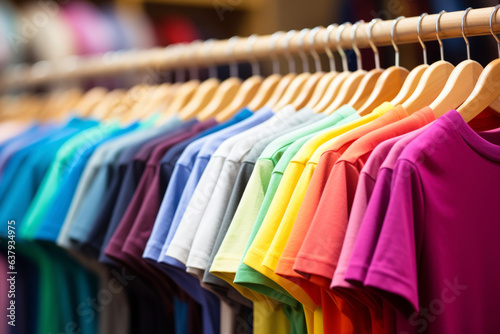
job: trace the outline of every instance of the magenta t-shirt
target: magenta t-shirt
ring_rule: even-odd
[[[355,194],[343,244],[338,263],[330,287],[332,290],[335,286],[348,288],[352,287],[348,282],[344,280],[345,272],[354,246],[358,231],[364,216],[371,194],[373,190],[379,169],[393,145],[405,135],[391,138],[379,144],[373,151],[366,163],[361,170]]]
[[[500,298],[500,267],[498,263],[500,256],[498,237],[500,230],[500,217],[498,208],[500,201],[500,129],[478,134],[469,127],[454,109],[438,119],[404,149],[397,161],[393,172],[389,202],[374,254],[364,282],[365,286],[378,292],[407,316],[398,318],[398,329],[403,333],[500,333],[500,322],[496,319],[498,302]]]
[[[390,197],[392,176],[394,167],[403,149],[416,137],[427,129],[428,125],[402,136],[394,138],[383,143],[377,147],[378,151],[373,160],[370,159],[364,169],[366,178],[365,187],[358,187],[356,191],[356,197],[359,191],[362,198],[353,209],[357,213],[352,213],[346,234],[346,241],[343,246],[338,268],[332,281],[332,287],[337,286],[352,287],[348,282],[358,285],[362,285],[370,265],[381,230]]]

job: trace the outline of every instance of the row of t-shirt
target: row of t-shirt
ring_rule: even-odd
[[[500,220],[496,205],[500,199],[500,117],[488,108],[468,125],[454,109],[438,119],[429,107],[410,114],[402,107],[385,103],[364,117],[347,104],[328,116],[305,109],[297,111],[290,106],[276,112],[266,107],[254,112],[244,108],[227,122],[182,120],[175,116],[158,125],[159,115],[129,124],[73,117],[65,123],[21,124],[14,122],[0,124],[0,204],[3,253],[0,276],[7,273],[8,222],[15,221],[18,282],[17,327],[8,326],[6,317],[0,320],[1,333],[52,333],[76,330],[81,333],[296,333],[500,333],[494,314],[500,295],[500,270],[494,265],[500,255],[496,241]],[[8,305],[3,294],[0,303]]]

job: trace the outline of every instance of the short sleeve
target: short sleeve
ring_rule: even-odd
[[[319,276],[321,282],[325,287],[329,287],[337,265],[343,243],[348,221],[348,217],[353,199],[359,174],[358,169],[351,164],[344,161],[338,161],[334,166],[331,172],[312,222],[297,257],[294,268],[298,273],[302,273]]]
[[[357,285],[363,285],[369,267],[374,254],[386,214],[391,192],[392,169],[382,168],[377,178],[372,195],[367,205],[366,211],[363,218],[353,246],[352,253],[346,270],[345,279],[352,284]]]
[[[417,240],[418,236],[415,232],[418,224],[423,222],[424,212],[424,204],[421,180],[417,168],[409,161],[402,159],[396,163],[393,177],[391,195],[384,222],[374,255],[364,283],[366,287],[375,288],[386,299],[393,304],[396,308],[409,313],[419,310],[417,271]]]

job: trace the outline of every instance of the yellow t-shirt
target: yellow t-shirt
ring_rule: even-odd
[[[357,139],[359,134],[350,139],[342,140],[342,137],[349,137],[348,132],[343,133],[324,142],[310,155],[308,154],[312,151],[306,152],[301,152],[304,154],[301,161],[305,161],[306,157],[310,157],[299,179],[295,188],[291,190],[292,194],[288,203],[286,210],[277,225],[279,226],[277,230],[273,230],[273,239],[268,248],[265,256],[261,264],[273,271],[275,270],[280,257],[284,249],[293,226],[311,179],[315,171],[320,156],[338,142],[347,141],[351,142]],[[378,118],[394,107],[390,103],[385,103],[358,121],[365,120],[365,117],[371,119],[363,124],[356,128],[369,127],[368,123]]]
[[[316,308],[306,292],[295,284],[284,278],[275,274],[274,271],[263,265],[266,254],[280,225],[282,219],[289,204],[290,200],[309,159],[318,148],[326,142],[362,125],[366,124],[379,117],[393,106],[389,104],[385,104],[373,112],[357,120],[341,126],[323,131],[309,140],[303,146],[290,162],[285,172],[270,206],[273,210],[269,210],[252,244],[248,250],[243,260],[245,264],[271,279],[280,285],[301,303],[313,309]],[[300,187],[302,192],[307,188],[307,183],[303,183]],[[309,179],[312,173],[308,171]],[[298,211],[299,206],[294,210]]]
[[[255,239],[247,252],[243,262],[280,285],[304,305],[305,315],[310,329],[317,333],[323,333],[322,308],[316,306],[307,293],[300,287],[294,283],[274,273],[279,257],[285,246],[299,208],[315,169],[316,165],[307,163],[312,155],[317,154],[318,160],[320,155],[330,147],[329,143],[337,137],[374,120],[394,107],[387,102],[368,115],[357,120],[339,127],[326,130],[307,141],[290,162],[285,172],[271,204],[272,210],[269,210]]]

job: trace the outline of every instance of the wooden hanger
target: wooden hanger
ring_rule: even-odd
[[[414,92],[412,94],[407,100],[402,103],[402,105],[409,114],[419,110],[424,107],[427,106],[435,100],[444,87],[453,70],[454,66],[448,62],[444,60],[444,52],[441,40],[439,36],[439,22],[440,18],[445,11],[440,11],[436,20],[436,33],[437,39],[440,45],[441,60],[434,63],[427,68]]]
[[[263,82],[255,96],[248,106],[250,110],[257,110],[264,106],[270,107],[275,110],[274,108],[285,92],[287,88],[295,77],[298,76],[294,73],[289,73],[283,76],[280,75],[279,62],[274,52],[271,56],[273,59],[273,72],[277,74],[269,76],[274,78],[270,80],[277,80],[276,86],[272,92],[264,92],[264,86],[265,82]],[[285,32],[279,31],[274,33],[271,37],[271,44],[274,50],[278,40]],[[293,60],[290,55],[289,59],[289,63],[294,61]]]
[[[467,37],[465,36],[464,23],[466,16],[471,7],[469,7],[463,12],[461,24],[462,35],[466,43],[468,59],[462,62],[454,68],[443,89],[439,95],[429,106],[435,113],[436,117],[440,117],[450,110],[456,108],[461,105],[472,92],[483,69],[479,63],[470,59],[470,47]]]
[[[1,116],[1,121],[27,121],[31,119],[36,119],[40,110],[43,106],[44,101],[45,103],[45,98],[38,98],[36,95],[27,93],[22,93],[15,95],[8,95],[2,96],[2,102],[0,106]]]
[[[355,92],[347,103],[349,105],[356,109],[360,108],[367,99],[374,88],[378,79],[383,72],[383,71],[380,67],[379,62],[376,63],[376,68],[369,71],[365,74],[358,87]],[[357,63],[357,68],[362,70],[362,61],[360,52],[356,42],[356,32],[360,24],[365,22],[361,20],[354,24],[351,30],[351,43],[354,51],[356,55]],[[378,50],[374,50],[378,53]],[[378,57],[375,58],[378,60]]]
[[[66,95],[66,99],[62,101],[60,111],[58,115],[58,118],[62,118],[66,117],[69,113],[74,113],[75,111],[75,107],[82,98],[84,95],[84,93],[82,89],[78,87],[74,87],[74,88],[69,89]]]
[[[290,35],[296,34],[294,30],[288,32],[285,36],[285,41],[286,45],[283,49],[288,62],[288,73],[283,76],[276,87],[273,93],[265,105],[276,111],[278,110],[277,105],[283,97],[297,76],[295,72],[295,63],[292,56],[288,51],[288,44],[286,40],[292,37]],[[283,34],[282,32],[278,32],[279,34]]]
[[[273,74],[272,74],[265,78],[252,100],[249,102],[248,107],[251,110],[258,110],[264,106],[271,102],[271,98],[278,87],[282,77],[279,73],[279,64],[275,52],[271,56],[273,59]],[[275,33],[271,37],[271,46],[272,50],[275,50],[277,41],[283,33],[280,31]],[[255,73],[255,69],[257,69],[258,64],[254,62],[251,66],[254,66],[253,72]]]
[[[415,68],[411,70],[406,79],[401,89],[397,95],[390,103],[395,106],[400,104],[408,99],[415,90],[425,71],[429,66],[427,62],[427,52],[425,44],[421,38],[421,23],[424,17],[428,15],[427,13],[421,14],[417,23],[417,37],[422,48],[423,54],[423,62],[424,64],[416,66]]]
[[[486,107],[493,105],[498,106],[500,99],[500,59],[495,59],[486,66],[482,72],[472,92],[461,106],[457,110],[466,122],[469,122],[482,112]],[[500,42],[493,30],[492,25],[493,19],[500,6],[500,5],[496,5],[492,11],[489,22],[491,32],[497,42],[498,53],[500,58]],[[500,114],[499,109],[493,109]]]
[[[310,77],[312,73],[304,72],[295,77],[290,83],[287,88],[283,95],[275,105],[275,110],[279,110],[288,105],[292,103],[299,95],[307,81]],[[285,54],[291,58],[291,56],[288,51],[290,40],[295,36],[296,32],[294,29],[286,34],[284,50],[285,50]],[[303,41],[304,37],[310,31],[307,29],[303,29],[299,34],[300,41]],[[295,64],[293,61],[289,61],[289,71],[293,73],[295,70]]]
[[[244,81],[240,86],[234,97],[226,107],[219,112],[217,114],[215,117],[218,122],[222,122],[230,119],[233,115],[244,107],[250,102],[257,92],[261,84],[262,84],[263,78],[259,76],[252,76]]]
[[[357,88],[367,72],[361,69],[358,69],[354,72],[350,73],[341,85],[339,90],[333,100],[326,105],[322,112],[327,114],[331,114],[340,107],[348,102],[356,92]],[[340,46],[340,38],[342,32],[346,26],[344,24],[339,27],[336,34],[337,48],[340,55],[344,54],[344,56],[342,57],[344,69],[347,69],[347,62],[344,51]]]
[[[90,116],[92,110],[104,97],[108,93],[108,89],[101,87],[93,87],[85,93],[81,100],[76,104],[75,109],[80,112],[83,117],[87,117]]]
[[[314,27],[310,32],[310,52],[314,60],[315,68],[314,72],[309,78],[304,85],[299,95],[290,103],[297,111],[305,107],[314,94],[318,85],[321,81],[321,79],[325,76],[325,72],[322,71],[321,66],[319,55],[314,49],[314,44],[315,38],[317,34],[321,29],[321,27]],[[303,60],[303,64],[306,65],[306,72],[309,72],[309,68],[308,64],[307,55],[301,50],[300,54]],[[302,40],[299,45],[299,49],[302,50]]]
[[[114,89],[106,94],[102,100],[93,108],[91,113],[91,117],[98,119],[103,119],[109,112],[112,106],[114,106],[121,98],[125,96],[125,90],[121,89]]]
[[[365,74],[360,83],[358,87],[352,96],[352,98],[346,103],[352,107],[357,110],[366,102],[370,95],[373,91],[380,76],[382,75],[383,71],[382,69],[372,69]]]
[[[396,57],[395,66],[392,66],[387,69],[380,75],[372,92],[362,106],[358,109],[359,115],[363,116],[372,112],[373,110],[384,102],[394,99],[400,91],[409,73],[407,69],[399,66],[399,50],[394,40],[394,34],[398,21],[404,17],[400,16],[394,20],[391,29],[391,41],[394,48]],[[368,39],[372,45],[371,34],[371,30],[377,21],[376,20],[372,20],[369,25],[367,32],[369,36]]]
[[[60,119],[67,116],[71,112],[73,108],[76,104],[82,97],[83,93],[81,89],[77,88],[72,88],[65,90],[54,90],[53,94],[45,108],[41,110],[41,115],[42,119]]]
[[[187,105],[184,106],[178,113],[180,118],[184,120],[190,119],[198,114],[213,98],[217,89],[221,82],[217,79],[216,64],[209,68],[209,78],[202,82]],[[208,57],[210,51],[214,43],[214,39],[209,39],[203,43],[204,54]]]
[[[247,106],[256,94],[262,83],[264,79],[260,74],[260,70],[259,68],[257,59],[254,58],[252,65],[252,76],[246,79],[242,84],[233,101],[216,115],[216,120],[219,122],[225,121],[231,118],[233,115],[244,107]],[[252,48],[254,44],[257,39],[257,35],[251,35],[247,41],[247,52],[252,55]]]
[[[407,100],[416,89],[424,73],[428,69],[429,65],[424,64],[416,66],[414,69],[412,69],[406,78],[401,89],[397,95],[390,103],[394,106],[398,105]]]
[[[170,105],[177,95],[177,93],[182,84],[179,83],[175,83],[171,84],[167,94],[161,98],[157,107],[156,108],[155,112],[160,112],[161,116],[158,121],[159,125],[160,124],[166,121],[178,112],[174,111],[176,110],[172,110],[170,114],[164,111]]]
[[[252,76],[244,81],[240,86],[233,99],[225,108],[218,112],[215,119],[219,122],[225,121],[229,119],[238,111],[247,106],[253,97],[257,92],[263,80],[263,77]]]
[[[153,87],[149,85],[140,84],[134,86],[127,91],[121,96],[112,102],[110,107],[105,115],[102,119],[109,120],[121,119],[123,122],[127,122],[135,118],[130,112],[142,97],[147,96]]]
[[[293,80],[297,77],[297,74],[293,73],[289,73],[283,76],[282,76],[275,89],[271,96],[265,105],[272,108],[272,109],[276,111],[277,110],[276,106],[280,100],[284,95],[288,88],[291,84]]]
[[[461,106],[457,110],[467,123],[478,115],[487,107],[500,97],[500,59],[495,59],[486,66],[482,72],[472,92]]]
[[[200,84],[200,81],[196,79],[193,79],[183,83],[184,70],[180,70],[176,72],[176,81],[179,81],[181,83],[176,91],[176,93],[172,100],[166,108],[162,113],[170,116],[175,114],[185,106],[190,101]],[[185,53],[184,45],[174,45],[173,47],[175,52],[178,52],[178,59]]]
[[[32,120],[36,120],[43,123],[44,119],[40,116],[42,111],[45,107],[48,101],[47,94],[40,95],[38,94],[22,94],[26,100],[26,103],[16,105],[22,108],[18,109],[11,109],[15,114],[20,113],[13,118],[27,121]]]
[[[198,113],[197,118],[200,120],[204,120],[209,119],[215,117],[219,111],[229,105],[236,95],[242,83],[242,81],[238,78],[230,77],[222,82],[218,87],[211,101]]]
[[[480,76],[483,70],[482,66],[478,63],[470,59],[462,62],[454,68],[444,87],[439,95],[429,106],[435,113],[436,117],[440,117],[450,110],[456,108],[461,105],[472,92],[473,91]]]
[[[143,117],[147,117],[156,112],[161,108],[165,106],[165,101],[171,94],[173,84],[169,83],[161,83],[155,90],[151,97],[151,101],[145,106],[143,113],[142,112]]]
[[[216,78],[209,78],[201,83],[197,89],[193,96],[190,100],[179,112],[179,117],[184,120],[190,119],[196,116],[213,98],[217,89],[221,82]]]
[[[60,103],[59,101],[63,98],[64,93],[65,92],[59,89],[55,89],[45,94],[44,100],[45,100],[38,114],[38,118],[43,121],[46,121],[53,118],[55,110]]]
[[[36,94],[29,94],[26,99],[26,103],[21,105],[25,108],[19,111],[13,110],[17,115],[13,118],[16,120],[29,122],[37,119],[40,111],[45,101],[40,95]]]
[[[185,106],[193,97],[195,92],[198,88],[200,86],[200,82],[197,80],[191,80],[181,84],[178,88],[175,96],[171,102],[166,108],[165,113],[169,115],[175,114]]]
[[[282,77],[280,74],[272,74],[264,79],[254,97],[248,104],[248,109],[254,111],[258,110],[269,103],[273,94],[277,88]]]
[[[157,102],[161,95],[165,95],[168,91],[170,84],[167,83],[156,86],[153,86],[148,89],[143,90],[140,95],[137,95],[135,99],[136,101],[135,103],[131,102],[132,107],[131,105],[130,110],[121,118],[126,122],[130,122],[134,120],[139,120],[144,119],[148,116],[152,109],[151,105]]]
[[[317,27],[310,31],[306,30],[301,31],[301,33],[304,32],[299,41],[299,54],[302,59],[303,68],[303,72],[310,73],[309,69],[309,65],[307,56],[303,48],[305,36],[308,32],[310,35],[310,51],[312,55],[315,60],[315,71],[311,74],[304,84],[298,95],[289,103],[297,110],[303,108],[311,98],[317,85],[325,73],[321,71],[320,59],[318,53],[314,51],[314,41],[315,37],[321,28]]]
[[[327,73],[325,73],[318,83],[311,97],[307,103],[305,107],[312,109],[322,99],[331,83],[339,73],[336,70],[335,60],[332,52],[328,46],[329,36],[333,30],[339,26],[336,24],[331,24],[326,28],[325,37],[325,51],[329,59],[329,65],[330,71]]]
[[[336,30],[336,42],[337,50],[341,58],[342,62],[343,72],[339,73],[331,82],[321,100],[319,100],[313,108],[314,112],[321,113],[328,109],[332,104],[335,99],[340,95],[340,91],[344,84],[347,79],[353,73],[348,70],[348,65],[346,56],[344,50],[340,46],[340,36],[342,32],[345,28],[348,23],[344,23],[339,26]],[[327,33],[325,37],[325,44],[328,45],[329,40],[334,28],[330,29],[327,28]]]
[[[200,120],[206,120],[214,117],[222,110],[230,104],[233,100],[242,84],[241,79],[237,78],[238,72],[237,64],[234,61],[230,66],[230,77],[222,82],[218,87],[210,103],[207,105],[198,113],[197,118]],[[234,48],[233,46],[239,38],[235,36],[228,40],[228,48],[226,52],[229,59]]]
[[[168,108],[170,106],[164,103],[166,98],[171,96],[171,89],[172,85],[168,83],[166,83],[153,87],[150,91],[146,91],[144,95],[131,109],[124,119],[129,121],[135,119],[142,119],[148,116],[152,112],[161,107]],[[193,99],[200,86],[196,69],[190,72],[190,81],[182,87],[187,87],[185,91],[179,92],[181,97],[175,101],[177,107],[182,108]],[[168,48],[173,48],[173,51],[177,53],[177,57],[183,56],[185,51],[184,44],[166,46]],[[184,69],[181,69],[176,72],[176,80],[183,82],[185,77]],[[173,109],[171,110],[165,110],[163,117],[168,118],[173,114],[178,112],[182,109]],[[201,41],[197,40],[190,43],[194,52],[197,50],[196,45],[201,43]]]

